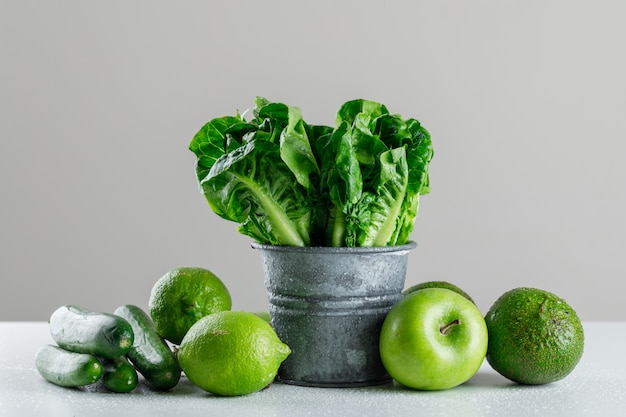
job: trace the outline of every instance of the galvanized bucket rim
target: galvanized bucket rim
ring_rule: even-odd
[[[320,246],[286,246],[263,244],[256,242],[251,243],[252,248],[262,250],[284,252],[309,253],[326,253],[349,254],[351,253],[362,254],[396,252],[414,249],[417,245],[417,243],[413,241],[409,241],[404,245],[382,246],[360,247],[342,247]]]

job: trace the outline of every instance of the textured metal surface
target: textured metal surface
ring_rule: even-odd
[[[417,245],[413,242],[402,246],[365,248],[287,247],[252,244],[261,253],[272,323],[278,335],[292,349],[292,354],[281,366],[278,377],[282,382],[306,386],[337,387],[363,386],[388,383],[391,379],[384,369],[380,360],[378,342],[381,325],[389,309],[399,300],[405,282],[408,253]]]

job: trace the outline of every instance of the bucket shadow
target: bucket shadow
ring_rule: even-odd
[[[435,391],[418,390],[404,386],[396,381],[387,384],[367,387],[349,388],[352,390],[356,390],[370,393],[376,395],[377,392],[383,395],[395,394],[402,395],[409,393],[428,393],[432,394],[437,392],[442,393],[463,391],[468,392],[476,390],[483,390],[486,388],[493,390],[506,389],[533,389],[535,386],[517,384],[496,373],[485,371],[479,371],[468,381],[451,389]]]

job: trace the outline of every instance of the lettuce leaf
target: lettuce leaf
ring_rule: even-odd
[[[328,224],[327,243],[331,246],[376,246],[399,245],[407,242],[413,229],[418,210],[419,196],[430,192],[428,170],[433,153],[430,135],[416,119],[403,120],[401,116],[392,114],[381,104],[365,100],[354,100],[344,104],[337,113],[337,126],[331,139],[333,146],[327,147],[326,161],[334,154],[334,166],[323,165],[324,178],[332,206]]]
[[[257,99],[257,106],[254,111],[255,116],[249,123],[240,116],[215,118],[204,125],[191,141],[189,149],[197,155],[196,172],[199,184],[210,207],[217,215],[240,224],[239,231],[259,242],[277,245],[307,246],[312,244],[311,232],[315,230],[314,224],[318,219],[320,209],[316,207],[315,190],[311,186],[311,178],[318,172],[312,150],[302,148],[303,141],[308,142],[299,110],[275,103],[269,103],[262,99]]]
[[[239,223],[239,231],[262,243],[293,246],[380,246],[405,244],[413,229],[419,206],[419,196],[430,192],[428,170],[433,154],[430,133],[416,120],[390,114],[383,104],[361,99],[345,102],[337,112],[335,127],[306,124],[299,109],[257,97],[252,119],[247,121],[239,114],[217,118],[206,123],[192,139],[189,149],[197,155],[196,172],[199,185],[211,209],[221,217]]]

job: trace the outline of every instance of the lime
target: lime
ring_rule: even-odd
[[[410,294],[416,291],[427,288],[444,288],[455,292],[463,296],[473,303],[475,303],[471,296],[459,287],[456,285],[446,281],[427,281],[425,282],[419,283],[404,290],[402,293],[405,296]]]
[[[582,357],[584,345],[584,334],[582,325],[576,313],[565,300],[550,292],[539,289],[522,287],[510,290],[497,299],[485,317],[489,338],[487,360],[496,371],[510,380],[523,384],[545,384],[559,380],[570,374]]]
[[[178,350],[178,358],[181,367],[191,382],[204,390],[217,395],[228,396],[246,395],[261,390],[272,382],[280,365],[291,353],[290,348],[280,340],[271,326],[263,319],[252,313],[240,311],[225,311],[203,317],[189,329]]]
[[[253,314],[255,314],[263,319],[268,322],[271,323],[271,317],[269,312],[256,312]]]
[[[185,334],[194,323],[204,316],[221,311],[230,310],[232,303],[230,293],[224,284],[217,276],[207,269],[195,267],[181,267],[170,271],[161,277],[154,285],[151,292],[148,306],[150,315],[159,334],[164,338],[175,344],[180,344]]]

